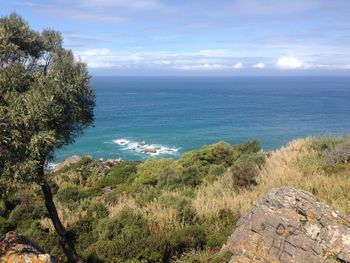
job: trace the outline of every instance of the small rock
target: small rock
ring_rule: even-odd
[[[147,148],[146,150],[145,148],[143,152],[146,154],[155,153],[157,153],[157,149],[155,148]]]

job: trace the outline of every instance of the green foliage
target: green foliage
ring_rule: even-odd
[[[0,176],[7,176],[12,179],[21,180],[29,182],[43,180],[38,174],[45,162],[51,158],[54,150],[73,141],[76,135],[80,133],[86,127],[90,126],[93,120],[93,108],[95,104],[95,96],[91,86],[85,64],[75,61],[72,52],[62,47],[62,38],[58,32],[50,30],[45,30],[41,33],[32,30],[22,18],[15,14],[0,19],[0,69],[0,149]]]
[[[78,202],[83,199],[89,197],[89,194],[86,192],[79,189],[75,187],[66,187],[68,188],[60,189],[57,193],[57,198],[60,202],[68,204],[72,202]]]
[[[21,232],[23,234],[29,237],[30,237],[38,243],[45,251],[46,252],[56,256],[57,257],[64,257],[63,251],[61,249],[59,245],[59,241],[57,236],[54,232],[50,232],[49,229],[44,229],[38,221],[33,221],[31,225],[28,228]]]
[[[54,173],[50,177],[57,189],[57,202],[72,214],[66,213],[68,229],[68,236],[73,242],[79,254],[84,256],[87,262],[148,262],[153,263],[172,262],[179,258],[178,262],[227,262],[231,254],[217,253],[232,232],[240,215],[236,212],[229,209],[223,209],[216,213],[198,216],[196,210],[192,204],[197,193],[196,188],[204,183],[210,184],[226,173],[230,173],[237,188],[250,187],[256,183],[256,176],[264,160],[264,154],[260,152],[260,145],[254,141],[234,146],[224,143],[210,145],[184,155],[177,160],[171,159],[150,159],[143,162],[125,161],[108,168],[99,161],[87,157]],[[43,204],[34,199],[33,204],[22,196],[12,197],[0,203],[0,231],[6,232],[8,228],[18,230],[38,241],[49,252],[56,256],[62,256],[57,237],[51,230],[44,228],[41,219],[47,216]],[[162,218],[155,214],[148,214],[148,202],[154,202],[162,208],[176,210],[170,222],[156,221]],[[120,208],[125,200],[130,201],[130,208]],[[78,213],[82,216],[78,219],[73,213]],[[20,205],[23,201],[27,206]]]
[[[135,188],[139,188],[141,186],[147,185],[152,186],[156,186],[158,182],[159,176],[164,170],[166,168],[170,166],[174,161],[175,160],[169,158],[165,158],[157,159],[151,158],[138,165],[137,170],[136,179],[135,177],[134,186]]]
[[[257,184],[256,179],[259,173],[259,171],[256,164],[250,161],[246,160],[239,160],[241,161],[236,161],[233,166],[230,167],[229,172],[233,179],[234,186],[240,188],[250,188],[255,185]]]
[[[218,143],[207,146],[205,146],[201,149],[189,152],[181,156],[179,163],[184,167],[197,166],[200,172],[207,173],[210,165],[213,164],[222,164],[226,167],[230,166],[232,162],[232,157],[231,146],[223,141]]]
[[[193,165],[194,166],[190,166],[183,168],[179,171],[177,171],[171,168],[164,169],[163,173],[160,175],[159,180],[159,186],[163,188],[167,188],[168,189],[173,190],[177,188],[188,187],[195,187],[199,185],[202,181],[201,177],[200,172],[197,166]]]
[[[220,252],[213,251],[215,252],[210,251],[192,251],[186,254],[174,262],[179,263],[229,263],[233,255],[231,251],[227,250]]]
[[[169,240],[170,244],[170,248],[171,254],[172,256],[176,256],[181,254],[187,251],[201,249],[205,246],[206,242],[206,235],[205,230],[201,226],[195,225],[193,226],[189,226],[182,229],[176,232],[175,232],[171,235]]]
[[[183,223],[188,224],[194,223],[197,219],[196,211],[194,207],[191,205],[191,201],[188,199],[184,198],[180,198],[176,203],[177,217],[178,221]]]
[[[217,179],[217,178],[225,173],[227,169],[223,164],[218,165],[214,164],[210,166],[208,173],[207,180],[210,182],[212,182]]]
[[[109,213],[107,208],[101,203],[96,203],[89,206],[88,211],[88,213],[89,215],[98,219],[108,217]]]
[[[18,225],[25,220],[40,219],[47,216],[47,212],[43,205],[40,203],[32,203],[34,204],[26,205],[18,205],[11,211],[9,215],[8,220],[11,224],[15,226]]]
[[[241,144],[237,144],[232,147],[232,153],[233,159],[235,162],[240,161],[245,161],[249,162],[254,163],[259,167],[261,167],[265,162],[265,156],[261,151],[261,147],[260,143],[256,140],[252,140]]]
[[[0,216],[0,238],[1,240],[3,236],[9,231],[13,228],[11,224],[4,218]]]
[[[101,179],[94,183],[93,187],[96,189],[102,189],[105,187],[109,187],[114,188],[118,185],[120,184],[124,184],[131,185],[131,184],[135,178],[135,176],[139,162],[135,161],[127,161],[120,164],[118,164],[112,167],[107,175],[101,178]]]
[[[206,217],[202,219],[198,223],[203,226],[206,230],[207,236],[206,243],[206,247],[210,249],[221,248],[223,244],[225,244],[229,235],[231,235],[236,225],[236,224],[240,217],[240,214],[236,212],[229,209],[221,209],[218,214]]]

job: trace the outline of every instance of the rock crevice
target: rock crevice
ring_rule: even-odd
[[[230,262],[280,262],[293,263],[344,262],[350,262],[350,221],[346,216],[328,206],[317,201],[313,195],[307,192],[288,187],[272,189],[263,199],[259,204],[255,205],[249,213],[238,221],[236,230],[230,238],[225,247],[233,252],[233,256]]]

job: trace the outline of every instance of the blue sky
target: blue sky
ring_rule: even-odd
[[[64,37],[64,46],[73,50],[76,56],[87,63],[92,75],[226,75],[230,76],[249,75],[350,75],[350,0],[186,0],[79,0],[75,1],[61,0],[44,1],[34,0],[30,1],[0,0],[1,15],[6,15],[13,11],[23,16],[34,29],[39,30],[46,28],[53,28],[61,31]]]

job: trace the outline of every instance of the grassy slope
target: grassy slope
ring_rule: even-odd
[[[331,148],[349,138],[310,138],[295,140],[275,152],[269,153],[256,178],[257,184],[237,185],[236,175],[232,170],[236,171],[243,160],[244,167],[251,162],[261,165],[257,149],[246,154],[243,146],[232,152],[231,146],[220,144],[184,155],[180,160],[166,159],[150,160],[143,163],[129,162],[106,169],[101,166],[98,161],[87,160],[59,171],[53,178],[58,187],[57,200],[60,216],[76,241],[79,253],[90,258],[90,262],[158,262],[178,259],[178,262],[225,262],[231,255],[218,252],[230,233],[234,230],[234,225],[240,215],[244,214],[273,187],[284,186],[292,186],[312,192],[320,200],[346,213],[350,213],[350,165],[340,164],[330,168],[324,166],[323,153],[325,148]],[[16,206],[1,214],[0,221],[0,230],[16,229],[38,240],[47,250],[56,255],[61,255],[51,223],[47,217],[40,201],[39,193],[32,195],[21,195],[9,198]],[[23,205],[25,199],[30,199],[29,203],[34,204],[30,209]]]

